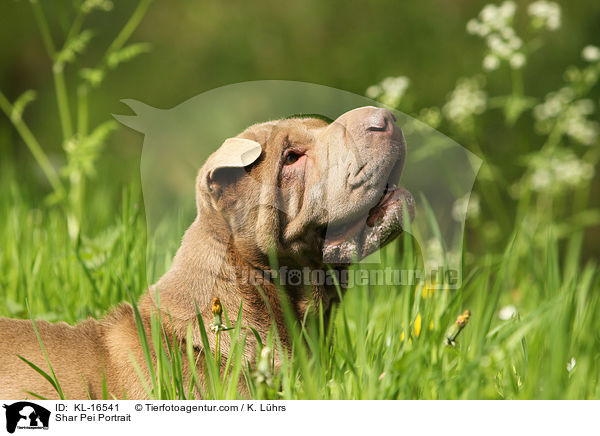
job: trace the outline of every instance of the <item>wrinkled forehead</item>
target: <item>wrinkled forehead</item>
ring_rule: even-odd
[[[315,138],[318,133],[328,126],[327,122],[316,118],[289,118],[291,119],[276,120],[253,125],[249,127],[237,137],[253,140],[260,143],[265,153],[275,152],[283,147],[285,142],[294,143],[299,143],[309,145]]]

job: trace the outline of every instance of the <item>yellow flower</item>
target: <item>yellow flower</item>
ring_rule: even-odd
[[[420,313],[419,313],[416,318],[414,324],[414,330],[417,337],[419,337],[421,330],[421,317]]]
[[[459,327],[463,328],[467,323],[469,319],[471,314],[470,310],[465,310],[464,313],[457,318],[456,323]]]
[[[425,284],[422,291],[422,298],[425,299],[431,297],[435,294],[436,289],[435,288],[435,284],[432,285],[434,286],[429,286],[426,284]]]
[[[219,315],[219,317],[222,313],[222,306],[219,298],[217,297],[215,297],[212,302],[212,311],[213,315]]]
[[[223,309],[219,298],[215,297],[212,302],[213,322],[210,329],[217,332],[226,327],[222,323],[222,313]]]
[[[454,324],[450,328],[446,336],[446,340],[445,341],[446,345],[455,346],[455,341],[457,337],[462,330],[468,322],[471,315],[471,311],[467,309],[462,314],[458,316]]]
[[[420,313],[418,313],[414,321],[409,324],[413,327],[414,336],[412,333],[411,336],[408,340],[410,344],[411,342],[412,344],[412,337],[419,337],[421,331],[422,325],[422,319]],[[400,336],[400,340],[404,342],[405,336],[405,335],[404,331],[403,331]],[[431,329],[433,324],[433,323],[431,321],[430,326]]]

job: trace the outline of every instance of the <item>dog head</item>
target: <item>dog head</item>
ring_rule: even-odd
[[[401,131],[395,124],[396,119],[390,111],[373,107],[362,107],[345,113],[331,123],[312,117],[296,117],[253,125],[237,136],[226,140],[201,168],[197,180],[197,204],[200,216],[218,218],[229,231],[231,243],[243,258],[257,264],[263,264],[271,251],[284,262],[300,265],[343,264],[360,259],[388,243],[402,232],[404,218],[414,215],[413,198],[407,191],[396,186],[405,161],[406,145]]]

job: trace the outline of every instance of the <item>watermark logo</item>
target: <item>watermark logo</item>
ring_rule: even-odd
[[[359,267],[345,269],[318,269],[306,267],[301,269],[294,269],[283,267],[268,270],[258,274],[252,268],[239,268],[237,276],[238,283],[243,285],[262,286],[267,282],[273,283],[280,287],[313,287],[334,286],[338,285],[343,289],[351,288],[355,286],[413,286],[423,283],[435,289],[435,284],[443,283],[447,288],[453,288],[458,285],[461,277],[458,270],[440,268],[428,271],[421,269],[399,269],[388,266],[383,268]]]
[[[23,430],[37,430],[41,429],[46,430],[49,428],[49,423],[51,412],[47,409],[41,406],[30,402],[22,401],[8,405],[4,405],[6,417],[6,429],[8,433],[14,433],[16,429]]]
[[[208,161],[214,166],[216,174],[234,173],[257,162],[262,147],[275,142],[289,119],[301,114],[316,114],[328,123],[327,134],[301,135],[299,142],[316,141],[321,158],[317,162],[320,178],[306,178],[307,184],[296,193],[292,185],[250,176],[244,192],[236,192],[239,203],[234,220],[229,216],[229,226],[244,236],[255,233],[258,239],[267,237],[265,225],[277,218],[276,211],[294,224],[310,221],[314,229],[327,220],[326,233],[315,235],[323,238],[322,265],[348,265],[357,261],[377,267],[385,274],[386,263],[379,249],[398,236],[398,229],[411,236],[422,272],[397,272],[389,275],[391,283],[411,281],[410,275],[425,279],[429,286],[456,289],[461,286],[463,232],[471,190],[482,161],[459,144],[422,122],[404,113],[388,108],[386,112],[371,110],[382,105],[363,96],[316,84],[287,81],[256,81],[228,85],[196,96],[171,109],[157,109],[135,100],[122,100],[136,114],[114,116],[123,124],[145,134],[141,163],[141,174],[148,231],[147,278],[153,284],[169,267],[170,259],[181,243],[181,235],[197,214],[196,190],[198,170]],[[248,127],[261,123],[260,134],[268,139],[260,142],[237,138],[238,148],[225,147],[229,142]],[[304,275],[290,270],[285,276],[286,284],[305,283]],[[361,276],[348,279],[348,286],[362,282]],[[248,192],[257,193],[258,200],[249,202]],[[300,158],[295,148],[289,163]],[[398,267],[398,256],[395,252],[392,268]],[[375,206],[367,211],[360,202]],[[221,146],[221,152],[209,158]],[[254,210],[243,203],[255,205]],[[291,236],[295,227],[289,226]],[[214,258],[226,256],[221,252]],[[307,240],[313,237],[304,233]]]

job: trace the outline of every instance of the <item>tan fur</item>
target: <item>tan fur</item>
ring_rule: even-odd
[[[232,140],[228,140],[207,162],[199,172],[196,185],[198,215],[185,234],[169,271],[140,298],[138,306],[148,337],[151,313],[158,314],[156,291],[160,297],[160,309],[167,333],[173,340],[185,345],[188,326],[192,326],[192,345],[200,356],[202,349],[201,335],[196,322],[196,306],[200,309],[205,325],[213,321],[209,303],[218,296],[231,319],[235,319],[241,304],[243,324],[254,326],[264,340],[274,324],[277,328],[283,345],[289,346],[279,295],[275,284],[267,281],[262,286],[264,294],[245,280],[246,276],[261,277],[270,269],[268,253],[273,249],[281,265],[290,268],[323,268],[322,251],[324,229],[330,224],[359,219],[377,202],[390,174],[399,174],[404,159],[403,140],[397,128],[387,136],[373,135],[366,131],[372,116],[380,109],[362,108],[343,115],[331,125],[317,119],[292,119],[268,122],[252,126]],[[112,310],[101,320],[88,319],[74,326],[37,321],[36,325],[52,366],[67,399],[101,398],[104,383],[111,397],[134,399],[148,396],[131,362],[135,360],[144,372],[146,367],[139,340],[133,309],[126,303]],[[57,398],[57,394],[48,382],[16,356],[22,356],[49,373],[48,367],[30,321],[0,319],[0,399],[31,398],[30,391],[47,398]],[[334,288],[321,286],[287,286],[285,290],[298,320],[302,319],[307,308],[322,304],[327,308],[336,294]],[[294,166],[282,167],[282,154],[290,144],[303,151],[303,160]],[[254,359],[257,344],[252,334],[243,353],[250,362]],[[229,351],[229,335],[223,335],[223,354]],[[361,183],[355,181],[361,174],[368,174]],[[214,347],[214,335],[209,331],[210,344]]]

